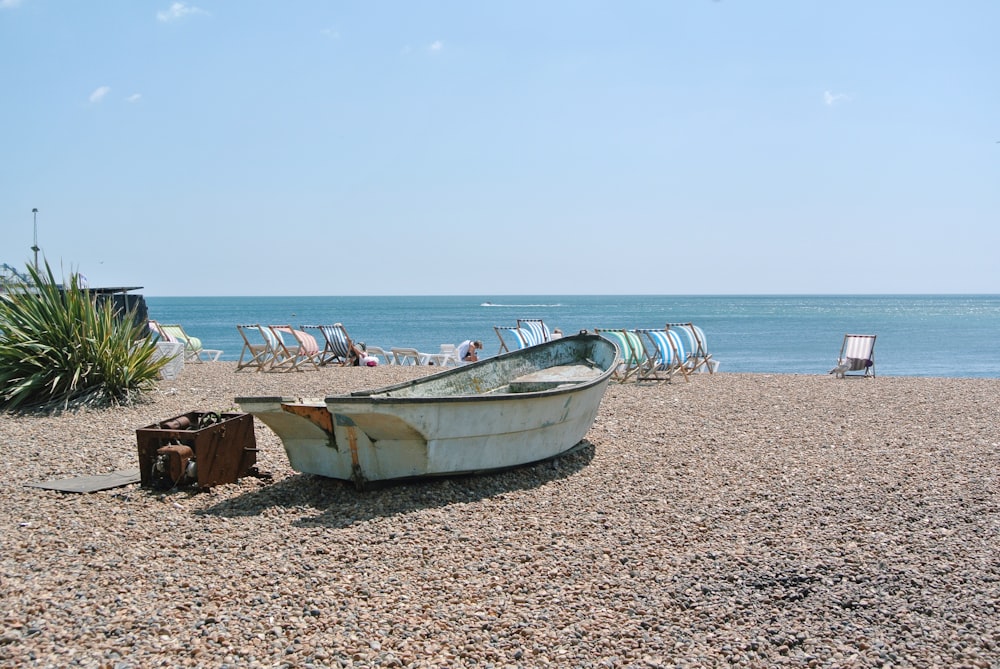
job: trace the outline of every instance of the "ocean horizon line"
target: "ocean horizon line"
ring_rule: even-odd
[[[885,298],[901,297],[908,298],[933,297],[972,297],[981,298],[1000,297],[1000,292],[944,292],[884,293],[850,293],[832,292],[830,293],[619,293],[554,293],[460,294],[393,294],[383,293],[361,294],[270,294],[236,295],[165,295],[144,293],[144,297],[165,298],[195,298],[218,299],[247,298],[287,298],[291,299],[314,298],[372,298],[376,297],[395,298],[480,298],[488,302],[492,298],[527,297],[639,297],[662,298],[780,298],[814,297]],[[143,290],[142,286],[130,290]]]

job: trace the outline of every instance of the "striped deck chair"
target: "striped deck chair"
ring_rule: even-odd
[[[517,319],[517,327],[525,333],[529,345],[534,345],[549,341],[551,337],[549,329],[541,319]]]
[[[835,374],[839,379],[848,376],[861,376],[874,378],[874,348],[876,335],[867,335],[845,334],[837,366],[828,373]],[[847,372],[858,372],[863,370],[863,374],[850,374]]]
[[[283,333],[292,328],[285,326],[261,325],[259,329],[267,344],[270,361],[263,371],[298,371],[298,343],[289,331],[288,334],[295,343],[289,344],[283,336]]]
[[[687,353],[686,365],[688,372],[697,372],[702,368],[712,374],[718,366],[718,362],[712,359],[712,354],[708,352],[707,344],[704,332],[701,328],[689,322],[690,323],[667,323],[666,328],[679,334],[684,342]]]
[[[267,341],[263,336],[260,325],[246,325],[235,325],[244,343],[237,366],[237,371],[247,368],[251,368],[257,371],[264,371],[270,364],[272,357]]]
[[[595,328],[594,332],[611,341],[617,345],[622,361],[617,367],[613,376],[619,383],[623,383],[633,376],[637,376],[641,368],[650,364],[640,336],[636,332],[623,329],[599,329]]]
[[[222,350],[204,348],[200,339],[196,337],[189,336],[180,325],[174,324],[169,325],[165,324],[158,324],[160,331],[172,337],[172,341],[181,342],[185,344],[185,361],[190,362],[217,361],[219,357],[223,352]]]
[[[498,354],[508,351],[519,350],[531,345],[525,334],[525,331],[516,326],[494,326],[494,329],[500,341],[500,346]]]
[[[168,332],[164,331],[161,325],[156,321],[152,320],[148,320],[147,323],[151,336],[165,342],[175,343],[178,341],[171,336]]]
[[[353,364],[352,355],[353,343],[342,323],[336,323],[332,325],[312,325],[302,326],[303,330],[315,329],[321,333],[325,342],[324,347],[319,356],[319,364],[324,365],[336,363],[342,366]]]
[[[284,335],[290,335],[296,343],[285,348],[296,357],[290,367],[300,371],[304,367],[311,365],[314,369],[318,369],[321,358],[321,352],[315,338],[311,335],[301,330],[295,330],[290,325],[272,326],[272,330],[282,339],[282,343],[285,343]]]
[[[644,380],[671,381],[673,375],[679,372],[684,376],[685,382],[689,380],[686,364],[687,354],[683,342],[676,331],[668,329],[638,329],[634,332],[641,337],[646,350],[647,364],[642,366],[638,373],[638,380]]]

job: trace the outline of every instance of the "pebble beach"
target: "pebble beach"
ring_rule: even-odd
[[[257,421],[258,476],[209,490],[157,491],[133,485],[83,495],[28,487],[29,483],[137,468],[136,429],[191,411],[237,411],[233,397],[259,395],[321,396],[393,383],[434,370],[414,367],[332,368],[296,373],[236,372],[232,361],[189,365],[135,406],[51,416],[0,416],[0,667],[156,667],[1000,667],[1000,379],[890,377],[836,379],[828,375],[713,374],[655,384],[611,384],[583,447],[562,458],[497,474],[402,483],[359,492],[351,484],[293,472],[276,435]]]

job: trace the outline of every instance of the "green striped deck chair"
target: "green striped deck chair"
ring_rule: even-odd
[[[605,329],[595,328],[594,332],[611,341],[617,345],[622,361],[617,367],[613,376],[619,383],[623,383],[633,376],[637,376],[641,368],[649,363],[641,338],[636,332],[623,329]]]
[[[205,349],[200,339],[187,334],[179,324],[159,324],[158,328],[161,333],[167,336],[168,340],[185,343],[185,361],[189,362],[216,361],[223,351],[214,349]]]

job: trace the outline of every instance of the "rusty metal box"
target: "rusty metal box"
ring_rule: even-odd
[[[252,415],[244,413],[215,413],[194,411],[136,430],[141,486],[154,488],[158,482],[154,470],[160,449],[166,446],[181,444],[188,446],[193,450],[192,460],[196,463],[196,480],[187,482],[194,483],[201,489],[232,482],[249,473],[256,463],[256,442]]]

